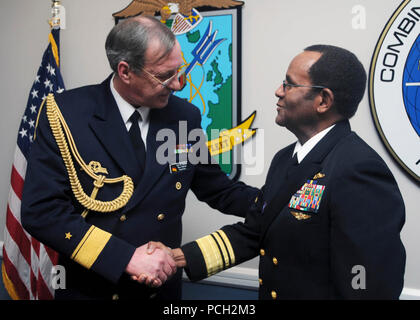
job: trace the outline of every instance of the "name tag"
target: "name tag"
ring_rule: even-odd
[[[187,161],[184,161],[176,163],[172,164],[169,164],[169,170],[171,174],[180,172],[186,170],[187,166]]]

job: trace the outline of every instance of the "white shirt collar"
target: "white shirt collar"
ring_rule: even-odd
[[[133,112],[136,110],[139,112],[142,118],[142,122],[144,123],[148,123],[149,122],[149,118],[150,108],[146,107],[135,108],[121,97],[121,96],[117,91],[114,86],[113,79],[114,81],[115,74],[114,74],[110,82],[110,88],[118,107],[123,120],[128,130],[131,125],[129,119]]]
[[[316,145],[335,125],[335,124],[323,130],[315,135],[302,145],[301,145],[299,141],[297,141],[293,152],[293,157],[297,152],[297,157],[298,163],[301,163],[306,156]]]

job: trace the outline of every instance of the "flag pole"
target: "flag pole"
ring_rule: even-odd
[[[61,8],[62,8],[60,0],[52,0],[51,12],[52,16],[51,19],[48,20],[51,30],[55,30],[60,29],[61,25]],[[51,32],[49,35],[49,41],[51,45],[51,48],[57,67],[60,67],[60,61],[59,56],[58,47],[55,41],[54,37]],[[35,125],[35,128],[37,128],[42,109],[46,100],[47,99],[44,99],[40,106]],[[36,137],[36,131],[35,129],[34,136],[34,141]]]

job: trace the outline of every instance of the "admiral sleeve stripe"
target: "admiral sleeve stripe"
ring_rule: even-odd
[[[219,243],[219,239],[217,239],[217,237],[216,233],[212,233],[210,236],[214,239],[213,240],[217,246],[217,247],[219,251],[220,258],[222,262],[222,269],[226,269],[226,258],[224,254],[225,253],[227,253],[223,246],[221,248],[221,245]]]
[[[235,256],[233,248],[229,239],[226,234],[223,230],[218,230],[217,232],[221,237],[227,249],[229,258],[230,258],[232,267],[234,264],[235,266]]]
[[[220,236],[217,232],[213,232],[212,235],[218,245],[220,251],[222,256],[222,261],[223,259],[224,263],[223,269],[225,269],[229,267],[230,265],[230,260],[231,260],[225,246],[224,242]]]
[[[206,266],[208,276],[212,275],[223,270],[223,262],[220,251],[215,241],[211,235],[203,237],[197,240],[196,241],[203,255]]]
[[[204,258],[205,263],[207,270],[207,276],[210,276],[227,268],[234,265],[235,259],[232,247],[229,240],[226,235],[223,231],[219,230],[219,231],[205,237],[195,240],[200,249]]]
[[[90,269],[110,239],[112,235],[109,233],[98,228],[94,226],[91,226],[82,239],[72,254],[71,259],[72,259],[86,268]]]

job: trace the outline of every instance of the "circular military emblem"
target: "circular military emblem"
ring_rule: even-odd
[[[420,181],[420,34],[420,0],[404,0],[394,13],[386,25],[377,43],[371,64],[369,79],[369,99],[376,126],[388,150],[401,166],[418,181]]]

